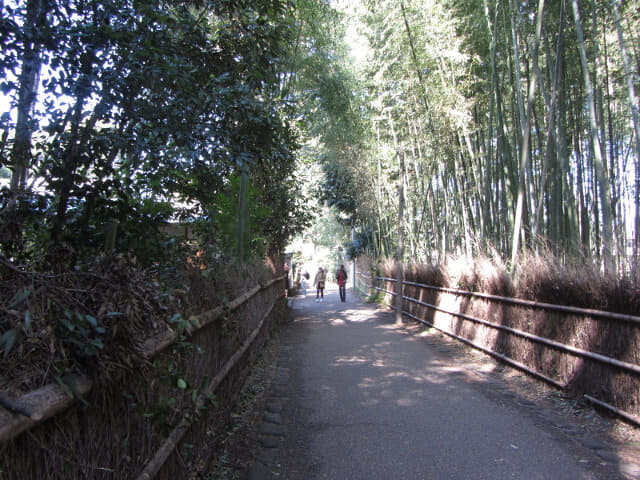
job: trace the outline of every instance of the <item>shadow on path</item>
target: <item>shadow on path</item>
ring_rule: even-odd
[[[249,478],[316,479],[474,479],[552,479],[591,480],[625,478],[615,460],[606,461],[594,452],[594,447],[573,440],[562,427],[546,419],[532,403],[506,393],[500,384],[486,372],[469,372],[442,343],[435,344],[415,331],[395,327],[391,313],[374,305],[365,304],[348,290],[346,303],[340,302],[337,289],[329,284],[324,302],[315,303],[315,292],[291,300],[295,320],[283,330],[282,349],[277,368],[280,375],[273,386],[271,404],[279,415],[273,423],[278,427],[261,433],[263,452],[257,457],[262,468],[253,470]]]

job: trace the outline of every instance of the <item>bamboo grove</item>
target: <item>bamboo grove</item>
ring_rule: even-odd
[[[607,273],[630,271],[638,258],[640,223],[638,208],[640,156],[637,92],[639,85],[640,46],[638,1],[611,0],[523,0],[365,0],[355,8],[348,8],[344,20],[353,22],[366,38],[369,52],[361,68],[351,70],[362,86],[353,96],[351,108],[360,115],[361,141],[347,144],[333,138],[328,141],[324,188],[330,201],[342,210],[359,232],[357,244],[377,257],[394,255],[398,240],[398,209],[403,206],[401,225],[406,241],[405,256],[419,262],[440,262],[449,254],[497,254],[513,266],[523,251],[545,251],[565,261],[587,258]]]

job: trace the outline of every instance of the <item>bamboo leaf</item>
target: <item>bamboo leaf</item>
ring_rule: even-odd
[[[16,341],[18,332],[14,327],[3,334],[0,338],[0,344],[5,344],[4,351],[4,357],[6,358],[10,352]]]
[[[9,305],[9,308],[12,308],[16,306],[27,298],[31,293],[31,289],[26,289],[16,295]]]
[[[67,319],[63,317],[62,317],[58,320],[70,331],[74,331],[76,326]]]

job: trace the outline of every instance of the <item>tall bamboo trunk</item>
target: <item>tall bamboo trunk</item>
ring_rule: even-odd
[[[638,101],[635,90],[635,84],[639,81],[637,70],[631,68],[629,57],[620,21],[619,10],[620,0],[613,0],[611,1],[619,44],[622,56],[625,73],[625,77],[628,95],[629,108],[631,110],[635,136],[635,213],[634,223],[635,225],[633,248],[634,261],[633,263],[635,269],[640,259],[640,121],[638,109]]]
[[[534,235],[538,233],[540,222],[542,217],[543,203],[549,167],[551,162],[552,148],[555,141],[556,149],[556,153],[560,150],[558,138],[555,124],[560,72],[560,66],[563,47],[563,33],[565,0],[562,0],[560,12],[559,27],[555,62],[554,64],[553,79],[547,124],[547,142],[545,152],[543,168],[540,183],[538,202],[535,214],[535,219],[533,229]],[[560,199],[555,196],[555,200],[557,203]]]
[[[522,146],[520,154],[519,177],[517,202],[514,219],[514,225],[512,242],[511,266],[515,265],[519,251],[519,246],[525,198],[525,176],[530,157],[530,134],[534,97],[536,86],[536,75],[532,74],[530,79],[529,86],[526,111],[522,133]],[[539,0],[538,4],[536,28],[535,41],[531,60],[533,65],[538,63],[538,50],[542,32],[542,23],[544,12],[544,0]],[[517,45],[514,45],[515,50],[517,53]],[[517,87],[520,92],[520,86],[518,83]],[[516,69],[520,68],[516,63]],[[531,69],[535,72],[535,67]]]
[[[417,77],[419,83],[419,87],[425,112],[428,116],[429,106],[427,96],[421,69],[418,60],[412,33],[406,14],[404,3],[401,0],[400,5],[404,23],[409,43],[412,58]],[[429,118],[427,116],[425,121],[429,122]]]
[[[599,127],[595,107],[594,91],[591,81],[579,9],[577,0],[571,0],[578,39],[578,44],[588,105],[590,133],[595,167],[597,178],[598,192],[602,210],[603,222],[602,228],[604,269],[605,273],[615,273],[615,264],[613,257],[614,240],[612,206],[611,202],[609,174],[603,160],[602,149],[599,133]]]
[[[397,325],[403,325],[402,315],[403,307],[403,270],[404,248],[404,230],[403,226],[404,206],[404,189],[405,175],[404,152],[398,149],[397,154],[399,162],[400,173],[398,198],[398,242],[397,259],[396,282],[396,303],[395,320]]]
[[[404,153],[399,147],[398,139],[393,119],[389,112],[389,122],[392,134],[395,152],[399,162],[399,167],[400,173],[398,183],[398,200],[397,241],[396,268],[396,277],[395,318],[396,324],[400,325],[403,323],[402,318],[403,303],[402,294],[404,246],[404,230],[403,226],[404,208],[404,190],[405,176]]]

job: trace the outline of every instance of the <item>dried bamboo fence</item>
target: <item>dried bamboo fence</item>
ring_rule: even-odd
[[[563,390],[582,396],[588,401],[612,412],[632,423],[640,426],[640,317],[610,312],[537,302],[403,281],[403,315],[427,325]],[[386,303],[393,304],[391,299],[397,294],[388,286],[397,283],[395,278],[368,276],[358,272],[361,284],[371,293],[378,292],[384,293]]]
[[[187,466],[191,471],[206,468],[210,461],[211,446],[215,441],[215,429],[221,427],[226,420],[221,410],[229,410],[243,380],[243,369],[260,348],[250,348],[267,337],[270,327],[284,306],[282,300],[285,291],[283,275],[248,291],[226,304],[196,316],[184,332],[166,331],[147,340],[143,346],[144,356],[154,362],[159,373],[151,378],[133,378],[129,384],[114,387],[109,391],[92,390],[92,380],[80,375],[67,376],[60,384],[48,385],[14,400],[4,398],[3,406],[11,411],[0,410],[0,478],[130,478],[148,479],[156,477],[169,478],[182,476]],[[175,388],[167,371],[180,372],[189,388]],[[187,449],[180,452],[180,444],[185,444]]]

